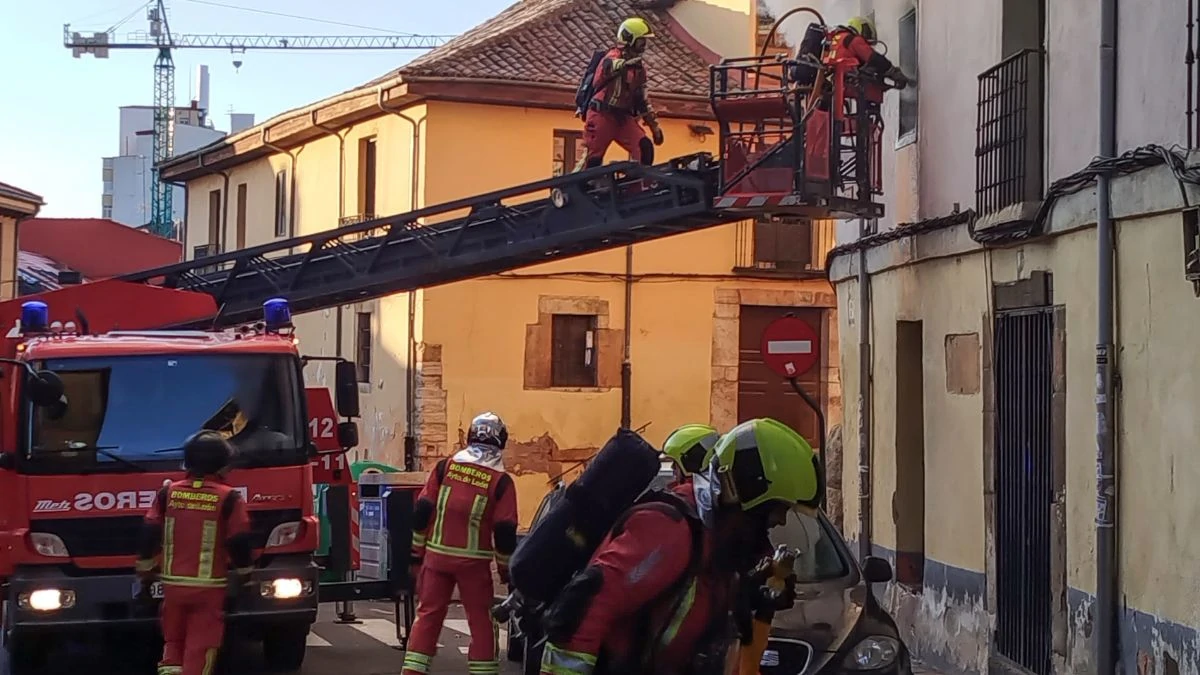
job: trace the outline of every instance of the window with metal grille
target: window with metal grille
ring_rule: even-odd
[[[356,317],[356,360],[358,372],[358,382],[365,383],[370,383],[373,334],[372,327],[372,314],[368,312],[357,312]]]
[[[899,91],[898,138],[900,143],[909,142],[915,138],[918,126],[919,93],[918,86],[919,79],[918,72],[919,63],[918,52],[918,22],[917,12],[915,8],[899,18],[898,33],[898,65],[911,81],[905,89]]]
[[[805,269],[811,266],[813,259],[813,224],[811,220],[789,219],[761,219],[754,222],[754,267],[768,267],[774,269]]]
[[[552,352],[551,357],[551,387],[597,387],[596,350],[596,332],[597,318],[593,315],[554,314],[552,318],[551,333]]]
[[[373,219],[376,213],[377,169],[377,140],[374,136],[359,140],[358,170],[359,176],[359,206],[358,213],[363,216],[365,220]]]
[[[552,175],[558,176],[573,172],[584,155],[582,133],[578,131],[564,130],[553,130],[553,160]]]
[[[274,229],[274,235],[277,237],[284,237],[289,235],[287,219],[287,194],[288,188],[286,171],[278,171],[275,177]]]

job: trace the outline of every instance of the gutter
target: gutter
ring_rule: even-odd
[[[868,269],[867,246],[859,249],[858,261],[859,335],[859,387],[858,398],[859,484],[858,488],[859,546],[860,563],[872,554],[872,524],[873,520],[872,487],[872,447],[873,415],[871,321],[871,277]],[[860,220],[860,240],[868,235],[868,221]],[[823,446],[827,444],[826,438],[821,440]]]
[[[404,443],[404,462],[406,471],[417,471],[419,466],[416,431],[415,392],[418,384],[416,362],[417,343],[415,335],[417,290],[411,290],[407,292],[408,314],[408,324],[406,388],[406,421]],[[392,114],[408,122],[412,127],[409,211],[419,210],[420,193],[419,179],[421,164],[420,146],[421,142],[421,126],[426,123],[427,115],[414,119],[404,114],[402,110],[387,107],[385,99],[386,89],[381,85],[378,89],[376,106],[386,114]]]
[[[321,124],[316,121],[319,110],[314,108],[309,111],[310,121],[311,126],[324,132],[329,135],[338,137],[339,146],[338,183],[338,227],[341,227],[341,221],[345,216],[345,134],[340,131]],[[340,304],[336,308],[335,333],[335,354],[338,358],[343,357],[344,345],[344,306]]]

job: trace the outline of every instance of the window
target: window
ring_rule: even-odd
[[[754,222],[754,267],[784,270],[801,270],[809,268],[813,263],[812,222],[808,220],[792,219],[765,219]]]
[[[367,219],[373,218],[376,213],[377,167],[377,141],[375,137],[361,139],[359,143],[359,215]]]
[[[102,218],[111,219],[112,217],[113,210],[111,206],[102,206]]]
[[[917,588],[922,584],[925,558],[925,506],[924,379],[923,323],[919,321],[896,321],[896,359],[895,380],[896,402],[894,412],[894,459],[896,470],[896,485],[892,505],[896,542],[895,581]]]
[[[221,214],[222,208],[221,189],[209,191],[208,224],[208,242],[212,250],[217,250],[219,246],[221,238]]]
[[[372,334],[372,314],[368,312],[357,312],[356,317],[356,359],[358,371],[358,382],[363,383],[370,383],[373,332]]]
[[[555,314],[552,318],[551,333],[551,387],[597,387],[596,351],[595,347],[596,327],[596,317],[592,315]]]
[[[898,34],[898,65],[911,81],[907,87],[899,92],[898,139],[902,143],[912,140],[917,132],[918,122],[919,96],[918,88],[919,74],[917,10],[913,9],[900,18]]]
[[[553,176],[558,176],[574,172],[585,155],[582,132],[566,130],[553,130]]]
[[[235,229],[236,250],[244,249],[246,245],[247,191],[247,184],[242,183],[237,186]]]
[[[276,172],[275,181],[274,228],[274,233],[276,237],[284,237],[289,235],[289,229],[287,221],[287,199],[288,195],[287,172],[285,171]]]

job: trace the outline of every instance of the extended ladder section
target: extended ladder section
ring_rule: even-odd
[[[381,219],[123,276],[123,280],[211,294],[220,310],[219,317],[203,326],[222,327],[258,320],[264,300],[284,296],[297,314],[406,291],[483,276],[709,227],[736,220],[738,216],[713,209],[718,172],[709,155],[697,153],[650,168],[629,162],[609,165]]]
[[[814,55],[791,60],[780,55],[727,59],[711,69],[712,106],[720,126],[721,146],[717,208],[751,215],[766,214],[823,219],[881,218],[884,206],[874,200],[882,191],[880,151],[882,129],[875,100],[881,100],[883,87],[860,78],[857,70],[848,64],[822,65]]]

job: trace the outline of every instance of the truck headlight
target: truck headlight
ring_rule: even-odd
[[[49,588],[18,594],[18,606],[23,609],[45,612],[55,611],[60,609],[74,607],[76,598],[74,591]]]
[[[866,671],[881,669],[890,666],[896,659],[900,651],[900,645],[896,639],[886,636],[870,636],[863,639],[850,651],[845,660],[844,667],[849,670]]]
[[[265,544],[265,548],[281,547],[289,545],[295,542],[301,533],[302,523],[298,521],[293,521],[278,525],[272,530]]]
[[[62,539],[56,535],[47,533],[35,532],[29,535],[33,549],[40,555],[50,557],[69,557],[69,552]]]
[[[265,598],[286,599],[292,599],[311,594],[313,587],[311,581],[305,581],[295,578],[280,578],[265,582],[260,585],[260,595]]]

